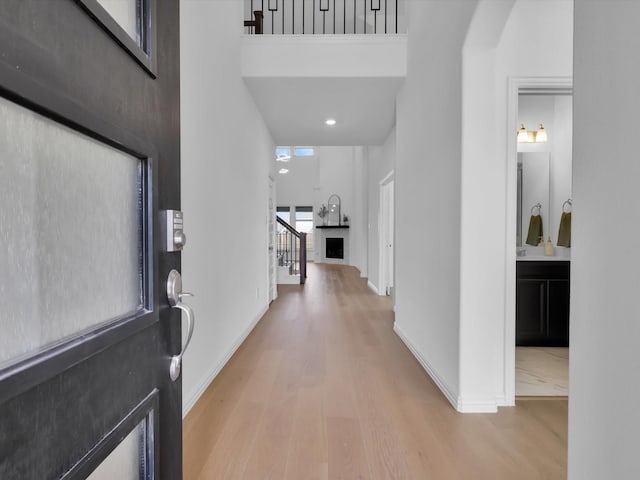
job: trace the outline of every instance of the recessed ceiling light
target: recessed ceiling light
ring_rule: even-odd
[[[291,156],[286,154],[280,154],[276,157],[276,161],[283,162],[289,162],[289,161],[291,158]]]
[[[285,168],[282,168],[279,170],[279,174],[286,174],[290,171],[289,170]]]
[[[325,124],[329,126],[333,126],[337,123],[335,119],[330,118],[325,121]]]

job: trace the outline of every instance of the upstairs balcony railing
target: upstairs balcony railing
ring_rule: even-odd
[[[245,21],[246,33],[251,34],[399,34],[398,17],[398,0],[245,0]]]

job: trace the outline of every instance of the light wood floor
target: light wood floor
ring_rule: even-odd
[[[309,264],[308,285],[279,287],[279,298],[184,420],[184,480],[253,479],[383,479],[490,480],[566,479],[567,400],[521,400],[515,408],[501,408],[498,414],[457,414],[392,330],[393,314],[388,298],[375,296],[353,267]]]

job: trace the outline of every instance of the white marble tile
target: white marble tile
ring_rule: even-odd
[[[569,348],[537,347],[516,347],[516,380],[515,391],[517,396],[568,396],[568,370]]]

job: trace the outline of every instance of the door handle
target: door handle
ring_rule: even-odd
[[[172,356],[170,367],[170,377],[172,381],[176,381],[179,377],[181,373],[181,368],[182,358],[190,342],[194,330],[195,316],[192,308],[181,301],[185,297],[193,296],[193,294],[182,291],[182,282],[180,273],[174,269],[170,271],[167,283],[167,296],[169,303],[172,308],[177,308],[186,314],[187,324],[187,338],[178,355]]]

